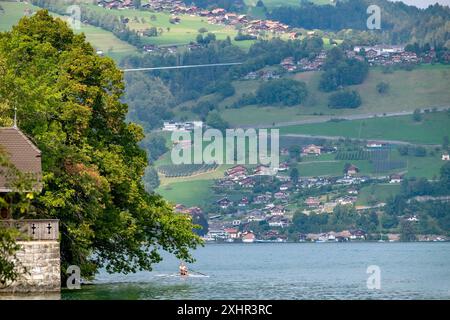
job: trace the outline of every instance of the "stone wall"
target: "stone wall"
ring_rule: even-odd
[[[18,266],[24,267],[28,272],[23,273],[19,280],[5,288],[0,288],[0,293],[54,292],[60,292],[60,245],[58,240],[48,240],[44,241],[18,241],[17,243],[21,245],[22,249],[17,252]]]

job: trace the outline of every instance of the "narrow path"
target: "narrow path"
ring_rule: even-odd
[[[370,113],[364,114],[342,115],[333,115],[317,116],[317,118],[309,119],[297,120],[282,122],[278,122],[262,124],[238,126],[240,128],[254,128],[258,129],[263,128],[274,128],[290,126],[306,124],[310,124],[321,123],[327,122],[333,119],[352,120],[359,120],[368,119],[376,117],[390,117],[410,115],[414,114],[414,110],[410,110],[406,111],[402,111],[383,113]],[[436,108],[436,111],[443,111],[450,110],[450,106],[445,106]],[[420,108],[421,112],[424,112],[425,110],[429,110],[432,108]]]
[[[354,141],[368,140],[372,140],[383,143],[388,144],[404,145],[425,146],[441,146],[438,144],[423,144],[411,142],[396,140],[374,139],[366,139],[350,138],[342,136],[332,136],[320,135],[298,134],[287,134],[283,135],[280,135],[280,137],[289,137],[310,138],[316,138],[330,140],[335,140],[346,139]]]

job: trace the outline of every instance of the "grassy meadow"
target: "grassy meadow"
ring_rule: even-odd
[[[364,139],[396,140],[422,144],[441,144],[444,136],[450,136],[450,112],[433,112],[431,113],[424,113],[420,122],[414,121],[413,116],[409,115],[392,117],[380,117],[361,120],[354,120],[334,122],[328,122],[313,124],[308,124],[284,127],[280,128],[280,134],[303,134],[333,136],[341,136],[349,138]]]
[[[398,70],[389,74],[383,73],[380,68],[371,68],[367,79],[362,84],[348,87],[350,89],[357,90],[362,98],[362,105],[356,109],[331,109],[327,107],[330,93],[325,93],[318,90],[320,72],[302,72],[289,76],[306,83],[309,95],[304,104],[291,107],[269,106],[249,106],[239,109],[227,108],[245,92],[255,92],[259,85],[259,80],[235,81],[236,94],[220,103],[223,118],[234,126],[258,124],[269,124],[275,122],[302,120],[312,117],[320,117],[320,115],[338,117],[342,115],[383,113],[401,111],[411,111],[417,108],[428,108],[450,106],[450,66],[440,65],[422,65],[411,71]],[[390,89],[388,93],[383,95],[376,92],[376,85],[382,81],[389,83]]]
[[[401,188],[400,184],[379,184],[375,185],[364,187],[360,190],[356,204],[358,206],[369,206],[376,202],[386,202],[390,196],[392,197],[400,193]]]

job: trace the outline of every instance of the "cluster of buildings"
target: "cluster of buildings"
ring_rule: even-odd
[[[374,46],[356,46],[351,50],[346,50],[345,53],[348,58],[362,61],[366,60],[371,65],[377,65],[386,66],[402,64],[430,63],[437,57],[433,49],[432,49],[427,53],[420,56],[413,52],[405,51],[404,46],[394,45],[376,45]],[[314,59],[303,58],[297,61],[292,57],[288,57],[282,60],[280,64],[282,68],[289,72],[302,71],[316,71],[321,70],[327,57],[327,52],[323,49]]]
[[[313,144],[309,144],[311,145],[304,146],[302,149],[302,156],[314,155],[317,156],[322,154],[323,153],[332,153],[337,151],[337,148],[335,147],[326,147]]]
[[[161,46],[153,44],[146,44],[142,46],[142,50],[145,52],[152,53],[161,53],[174,54],[178,52],[180,48],[186,49],[189,51],[200,49],[201,47],[202,46],[197,43],[193,42],[190,43],[185,45],[167,45]]]
[[[364,230],[358,229],[352,230],[344,230],[340,232],[336,232],[332,231],[325,233],[317,233],[303,234],[299,235],[299,241],[301,242],[305,241],[318,242],[342,242],[358,240],[365,240],[367,236]]]
[[[278,73],[274,71],[270,70],[260,70],[258,71],[254,71],[250,72],[242,78],[244,79],[242,80],[255,80],[259,79],[264,80],[278,79],[282,76]]]
[[[134,5],[133,0],[98,0],[97,3],[98,6],[108,9],[135,9]]]
[[[162,130],[171,132],[176,131],[188,131],[188,132],[192,131],[197,128],[203,128],[203,122],[201,121],[178,122],[176,121],[165,121],[164,123],[163,121],[163,126]]]
[[[266,176],[270,176],[274,177],[279,180],[289,181],[290,178],[288,176],[274,175],[276,173],[286,171],[289,167],[287,163],[281,163],[278,168],[271,169],[269,166],[259,165],[253,169],[249,169],[242,165],[237,165],[231,168],[227,169],[225,173],[225,177],[216,181],[216,185],[223,188],[228,189],[232,189],[236,186],[243,188],[250,189],[254,188],[256,184],[256,177]],[[276,198],[284,199],[284,196],[278,195],[276,193]],[[288,189],[283,189],[280,191],[284,191]]]
[[[362,54],[371,65],[376,65],[387,66],[399,64],[416,64],[420,62],[427,62],[427,57],[419,58],[416,53],[412,52],[405,51],[404,46],[394,45],[386,46],[388,45],[378,45],[374,46],[355,46],[353,50],[354,57],[361,57]],[[352,55],[352,52],[347,52],[347,56]]]
[[[343,206],[349,205],[354,206],[357,200],[357,190],[350,190],[355,191],[356,195],[354,193],[342,196],[339,197],[331,201],[323,201],[318,197],[309,197],[304,201],[304,205],[305,209],[301,212],[308,215],[314,213],[314,214],[327,213],[333,213],[333,211],[338,205]]]
[[[288,57],[282,60],[280,64],[282,68],[289,72],[300,71],[317,71],[321,69],[327,57],[327,52],[323,49],[317,56],[312,59],[303,58],[296,62],[293,57]]]
[[[252,20],[245,23],[242,29],[246,34],[251,35],[256,37],[262,32],[267,32],[277,34],[283,34],[289,31],[289,26],[280,22],[271,20]]]
[[[146,9],[157,12],[169,12],[173,14],[188,14],[192,15],[196,13],[197,8],[193,6],[186,6],[183,1],[177,0],[151,0],[146,3],[142,3],[140,8]]]
[[[176,19],[180,19],[177,15],[188,15],[205,17],[210,24],[215,24],[235,26],[239,26],[244,34],[257,37],[262,32],[268,32],[276,34],[281,34],[289,31],[289,26],[278,21],[266,20],[252,20],[247,15],[228,12],[222,8],[218,8],[210,10],[199,8],[195,6],[190,6],[185,4],[179,0],[153,0],[141,4],[141,9],[145,9],[157,12],[168,12],[173,15],[172,22],[177,23]],[[109,9],[133,9],[135,8],[132,0],[99,0],[97,5]]]

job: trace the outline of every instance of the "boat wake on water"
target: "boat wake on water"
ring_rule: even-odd
[[[177,273],[172,273],[174,274],[158,274],[154,276],[158,277],[162,277],[179,278],[207,278],[211,277],[209,275],[195,274],[181,275]]]

